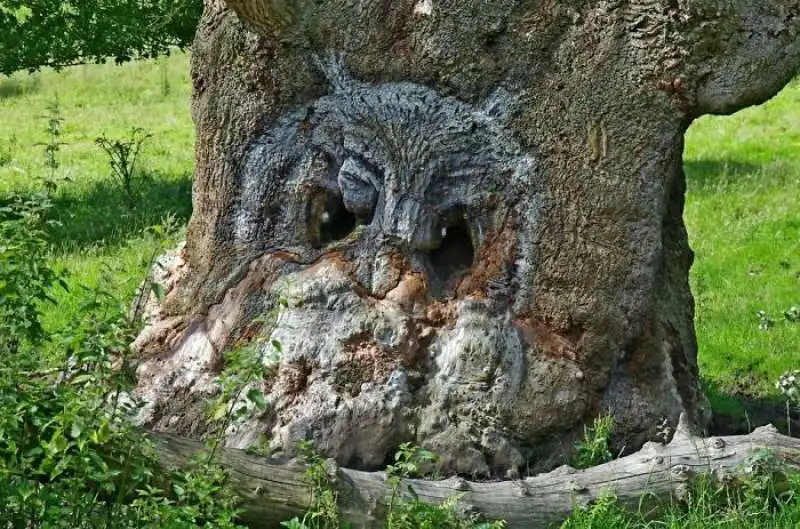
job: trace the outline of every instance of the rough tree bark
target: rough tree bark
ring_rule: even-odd
[[[403,480],[402,489],[411,486],[420,499],[429,503],[438,504],[454,496],[460,496],[459,506],[467,513],[478,514],[488,520],[504,519],[510,529],[534,529],[552,527],[565,519],[576,506],[585,506],[606,494],[613,494],[622,505],[644,513],[657,512],[670,502],[686,500],[692,484],[698,476],[705,475],[730,485],[740,480],[752,479],[755,474],[773,472],[775,463],[796,469],[800,463],[800,440],[780,435],[774,427],[766,425],[747,435],[703,439],[679,428],[669,445],[649,443],[636,454],[585,470],[561,467],[549,473],[518,480],[473,483],[457,477],[439,481]],[[310,508],[311,490],[303,475],[304,466],[296,464],[282,464],[268,459],[250,456],[239,450],[225,450],[220,455],[220,461],[229,470],[233,485],[243,500],[244,519],[252,529],[278,528],[280,523],[295,516],[301,517]],[[356,471],[329,466],[331,480],[336,487],[341,517],[355,528],[384,528],[391,490],[384,473]],[[155,437],[159,453],[168,466],[182,466],[188,463],[190,455],[200,447],[199,443],[162,435]]]
[[[297,440],[306,437],[341,465],[367,470],[379,468],[401,442],[414,441],[442,455],[442,470],[466,475],[512,477],[562,463],[585,424],[607,408],[614,414],[618,439],[631,451],[657,436],[660,423],[674,426],[681,413],[701,428],[711,413],[699,388],[692,300],[687,279],[692,258],[682,217],[685,186],[682,164],[683,134],[693,119],[705,113],[726,113],[767,100],[789,81],[800,64],[800,1],[794,0],[232,0],[208,0],[193,51],[194,116],[197,132],[194,208],[185,246],[166,276],[167,298],[135,345],[141,355],[138,394],[149,402],[142,420],[156,429],[185,434],[203,433],[202,400],[215,391],[213,380],[230,349],[268,335],[284,344],[277,376],[260,384],[271,406],[265,414],[230,428],[229,446],[244,447],[266,432],[275,448],[291,454]],[[276,322],[258,323],[282,295],[290,301]]]

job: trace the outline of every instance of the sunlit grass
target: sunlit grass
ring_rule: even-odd
[[[788,321],[782,313],[793,306],[800,306],[800,84],[795,82],[776,97],[762,106],[747,109],[729,117],[704,117],[692,126],[687,136],[685,157],[688,186],[686,217],[692,246],[697,255],[690,280],[696,301],[700,370],[707,383],[715,387],[716,407],[730,407],[724,395],[739,394],[760,397],[775,395],[774,383],[783,371],[800,367],[800,323]],[[758,312],[763,310],[771,324],[763,330]]]
[[[187,55],[178,53],[170,57],[115,66],[110,64],[72,67],[60,72],[49,70],[34,74],[20,73],[10,78],[0,78],[0,200],[9,193],[43,189],[43,177],[51,176],[42,151],[48,138],[49,109],[57,100],[62,122],[57,168],[53,180],[57,186],[53,193],[54,217],[62,225],[53,230],[53,255],[56,262],[70,272],[70,292],[58,291],[58,306],[47,310],[45,321],[52,330],[67,327],[78,317],[80,300],[86,295],[82,286],[103,289],[118,297],[121,303],[128,303],[145,274],[153,253],[174,241],[146,233],[146,228],[171,217],[173,224],[184,225],[191,211],[194,129],[190,117],[190,87]],[[107,158],[95,144],[95,139],[103,134],[110,138],[126,138],[133,127],[140,127],[153,136],[145,143],[138,165],[136,192],[138,197],[133,207],[126,203],[124,191],[112,177]]]

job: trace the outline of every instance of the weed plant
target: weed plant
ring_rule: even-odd
[[[584,434],[582,440],[576,443],[575,456],[572,465],[576,468],[581,469],[591,467],[607,462],[613,459],[613,455],[610,448],[611,436],[613,432],[614,418],[612,414],[608,412],[595,419],[592,426],[588,426],[584,428]]]
[[[113,139],[102,135],[94,141],[102,151],[106,154],[113,177],[121,187],[127,200],[129,207],[134,207],[136,200],[135,181],[138,159],[144,143],[153,136],[140,127],[133,127],[127,139]]]

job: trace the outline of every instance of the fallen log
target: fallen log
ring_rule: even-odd
[[[510,529],[549,527],[564,520],[577,505],[586,505],[605,494],[613,493],[622,505],[637,507],[644,495],[661,500],[680,499],[694,479],[701,475],[708,475],[725,482],[747,475],[762,462],[767,454],[785,468],[797,468],[800,461],[800,440],[782,435],[771,425],[758,428],[748,435],[705,438],[693,435],[682,420],[670,444],[648,443],[638,452],[598,466],[582,470],[564,466],[548,473],[513,481],[487,482],[472,482],[457,477],[436,481],[405,479],[403,486],[410,485],[422,501],[437,504],[455,495],[461,495],[461,505],[467,512],[480,512],[487,520],[504,519]],[[311,501],[311,491],[303,476],[304,466],[296,461],[280,462],[233,449],[219,449],[216,461],[228,469],[233,486],[242,498],[245,521],[254,529],[279,527],[280,522],[304,514]],[[375,528],[384,526],[390,487],[384,472],[365,472],[332,466],[331,475],[335,483],[342,517],[355,528]],[[194,453],[202,448],[202,443],[156,432],[153,436],[160,458],[168,467],[185,466]]]

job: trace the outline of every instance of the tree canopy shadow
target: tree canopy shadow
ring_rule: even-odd
[[[51,218],[56,221],[50,231],[51,242],[57,250],[68,251],[100,245],[106,248],[117,246],[138,235],[147,227],[160,224],[166,216],[171,216],[177,224],[185,224],[191,214],[191,175],[168,176],[157,173],[148,173],[134,189],[133,201],[121,186],[109,181],[96,182],[90,186],[63,184],[51,196],[52,205]],[[7,197],[0,197],[0,204],[6,202]]]
[[[786,401],[777,395],[765,397],[753,396],[742,392],[725,390],[709,380],[703,380],[703,390],[711,403],[713,414],[711,423],[708,429],[710,435],[738,435],[750,433],[754,428],[772,423],[782,434],[790,434],[795,437],[800,437],[800,410],[795,406],[791,407],[787,418]]]
[[[177,178],[155,173],[145,174],[134,189],[132,201],[121,185],[107,181],[99,182],[88,190],[72,194],[68,192],[60,193],[54,200],[54,211],[61,224],[53,230],[54,243],[65,248],[102,243],[105,247],[117,245],[140,233],[144,228],[160,223],[168,214],[181,224],[185,223],[191,214],[191,175],[184,174]]]
[[[755,164],[745,163],[733,160],[725,160],[704,159],[700,160],[694,160],[684,161],[684,169],[689,189],[706,189],[715,187],[755,173],[761,170],[762,166]]]
[[[26,76],[12,76],[8,77],[0,76],[0,100],[9,99],[20,96],[27,93],[33,93],[39,90],[41,85],[41,81],[38,75],[28,75]]]

